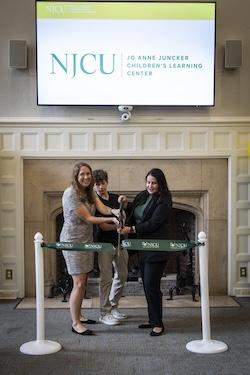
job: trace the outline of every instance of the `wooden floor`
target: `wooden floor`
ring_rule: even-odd
[[[192,301],[191,295],[182,295],[178,296],[174,296],[173,300],[167,300],[167,297],[163,297],[163,307],[171,308],[200,307],[200,301]],[[119,308],[142,308],[146,307],[146,301],[144,296],[125,296],[120,299]],[[210,296],[210,307],[238,307],[239,305],[232,297],[226,296]],[[53,298],[45,298],[45,308],[69,308],[69,302],[62,302],[62,297],[58,296]],[[36,302],[35,298],[23,298],[17,306],[16,309],[30,309],[36,307]],[[84,299],[82,306],[84,308],[99,308],[99,297],[92,297],[94,298]]]

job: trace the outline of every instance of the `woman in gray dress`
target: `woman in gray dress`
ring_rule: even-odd
[[[73,177],[71,185],[64,191],[62,199],[64,222],[60,237],[60,241],[65,242],[93,242],[93,224],[112,223],[118,224],[117,218],[119,211],[104,205],[93,190],[93,181],[92,170],[90,166],[83,162],[78,162],[73,169]],[[83,323],[91,323],[95,322],[81,316],[81,307],[86,287],[87,275],[93,268],[94,252],[63,251],[64,256],[69,274],[73,277],[73,288],[71,292],[69,301],[72,324],[72,332],[83,335],[92,335],[94,332],[86,328]],[[102,215],[113,215],[115,216],[96,217],[95,212],[96,208]]]

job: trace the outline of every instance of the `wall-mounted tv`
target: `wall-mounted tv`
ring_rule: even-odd
[[[129,2],[99,1],[80,2],[68,1],[63,2],[45,1],[36,1],[37,88],[38,105],[117,105],[122,104],[148,106],[146,105],[177,106],[214,106],[216,6],[215,2]]]

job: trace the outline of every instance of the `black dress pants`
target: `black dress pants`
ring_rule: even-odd
[[[149,322],[152,327],[163,326],[162,317],[162,293],[160,288],[161,284],[161,280],[166,263],[165,261],[161,262],[154,262],[150,263],[142,260],[140,263],[140,267],[144,290],[147,302],[148,308],[148,312]]]

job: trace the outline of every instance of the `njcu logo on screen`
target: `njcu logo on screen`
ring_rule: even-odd
[[[117,56],[116,54],[107,54],[99,53],[101,54],[89,53],[84,54],[72,53],[66,53],[60,56],[55,53],[51,53],[50,56],[51,60],[50,64],[51,68],[50,73],[51,74],[63,73],[67,75],[71,78],[73,78],[79,74],[92,75],[97,74],[110,75],[115,72]]]

